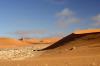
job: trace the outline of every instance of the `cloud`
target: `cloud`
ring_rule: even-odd
[[[93,26],[100,26],[100,14],[97,15],[92,17],[93,22],[92,25]]]
[[[67,8],[66,8],[60,12],[56,14],[58,17],[69,17],[73,15],[74,15],[73,11],[72,11]]]
[[[57,24],[58,27],[61,28],[65,28],[69,25],[74,24],[76,24],[80,22],[80,19],[73,17],[69,18],[63,19],[58,19]]]
[[[75,23],[81,22],[80,21],[80,19],[73,17],[69,18],[67,18],[66,22]]]
[[[47,30],[29,30],[25,31],[21,30],[22,31],[17,31],[13,33],[16,34],[21,34],[25,35],[32,34],[44,34],[48,32]]]
[[[54,36],[62,37],[66,36],[67,33],[63,32],[59,32]]]
[[[10,32],[7,34],[12,34],[17,36],[20,37],[30,37],[32,35],[43,35],[49,33],[49,31],[45,30],[18,30],[20,31]]]
[[[97,15],[93,17],[92,16],[92,20],[99,22],[100,22],[100,14]]]
[[[57,22],[56,22],[58,27],[63,28],[65,28],[70,25],[75,24],[77,24],[82,20],[78,18],[74,15],[75,13],[71,10],[67,8],[66,8],[56,14],[57,18]]]
[[[33,33],[30,31],[18,30],[20,31],[10,32],[7,34],[12,34],[17,36],[20,37],[27,37],[31,34]]]
[[[67,33],[59,31],[57,32],[52,33],[50,36],[47,37],[57,37],[61,38],[65,36],[66,36]]]
[[[100,26],[100,22],[93,22],[89,25],[92,27],[99,27]]]

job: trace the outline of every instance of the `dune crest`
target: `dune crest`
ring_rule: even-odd
[[[91,33],[96,32],[100,32],[100,29],[88,29],[86,30],[77,30],[73,33],[76,34],[80,34]]]

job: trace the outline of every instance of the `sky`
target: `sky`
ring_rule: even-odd
[[[17,38],[20,37],[24,36],[25,37],[49,37],[58,36],[60,37],[65,36],[71,33],[76,30],[85,29],[100,28],[100,0],[0,0],[0,36],[11,37]]]

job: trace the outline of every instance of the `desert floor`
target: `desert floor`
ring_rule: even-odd
[[[86,47],[82,46],[84,47],[80,47],[73,50],[67,50],[66,52],[66,50],[51,52],[53,50],[49,51],[45,51],[42,55],[35,57],[28,58],[21,60],[1,60],[0,62],[0,66],[100,66],[100,55],[99,50],[100,52],[100,47]],[[40,52],[39,50],[38,52]]]

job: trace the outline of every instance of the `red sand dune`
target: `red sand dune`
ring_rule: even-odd
[[[41,40],[37,38],[33,38],[31,39],[24,39],[23,42],[26,42],[32,44],[39,43],[40,41]]]
[[[53,38],[44,38],[38,39],[38,38],[26,39],[22,40],[25,42],[33,44],[42,44],[40,43],[45,44],[54,43],[58,41],[60,38],[56,37],[51,37]]]
[[[35,38],[29,39],[19,40],[11,38],[9,38],[1,37],[0,40],[0,48],[11,48],[23,46],[28,46],[34,44],[45,44],[52,43],[56,42],[59,38],[47,38],[39,39]]]
[[[85,42],[85,41],[89,42],[87,41],[92,40],[94,41],[95,38],[99,40],[99,41],[100,43],[100,39],[99,39],[100,35],[100,31],[98,30],[83,30],[79,31],[78,33],[78,30],[75,34],[75,32],[63,38],[57,42],[56,42],[53,44],[41,50],[55,49],[53,48],[61,47],[63,45],[68,45],[68,43],[71,44],[69,43],[82,38],[83,36],[85,40],[84,41],[84,42],[81,42],[81,40],[77,41],[80,42],[79,45],[81,45],[83,43],[88,44],[86,43]],[[74,43],[78,44],[79,43],[75,42],[73,43],[76,44]],[[86,36],[87,36],[87,37],[86,38]],[[92,42],[92,43],[93,43],[94,42]],[[90,44],[91,44],[91,43],[90,42]]]
[[[23,46],[30,45],[26,43],[18,40],[17,39],[9,38],[0,38],[0,48],[7,48],[20,46]]]
[[[100,29],[88,29],[86,30],[77,30],[73,33],[78,34],[90,33],[95,32],[100,32]]]

